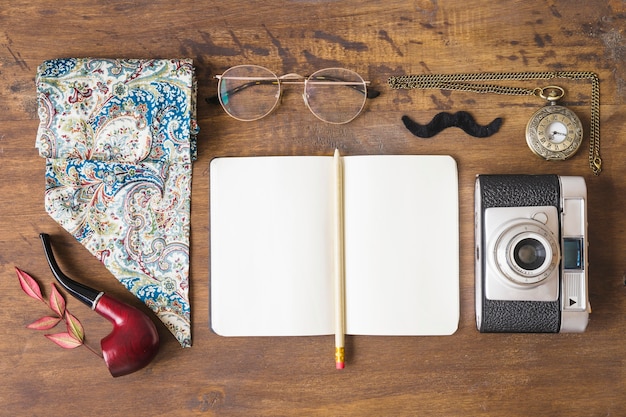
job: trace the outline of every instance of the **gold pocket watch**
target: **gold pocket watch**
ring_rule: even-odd
[[[582,143],[583,135],[582,123],[573,111],[556,103],[564,94],[563,88],[556,86],[549,86],[536,90],[536,94],[550,103],[533,114],[526,127],[526,141],[531,150],[536,154],[548,160],[564,160],[574,155]]]

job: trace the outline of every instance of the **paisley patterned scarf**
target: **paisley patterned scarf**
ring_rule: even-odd
[[[57,59],[43,62],[38,69],[36,81],[40,122],[36,142],[40,155],[46,159],[46,179],[45,206],[47,212],[101,261],[120,282],[154,311],[184,347],[191,346],[190,310],[188,294],[189,284],[189,237],[192,164],[196,157],[195,83],[192,60],[176,60]]]

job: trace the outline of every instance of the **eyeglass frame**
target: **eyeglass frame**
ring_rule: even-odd
[[[271,114],[280,104],[283,92],[282,84],[304,84],[302,98],[310,112],[318,119],[327,123],[334,124],[345,124],[350,122],[361,114],[365,105],[367,99],[372,99],[379,96],[380,92],[374,89],[368,87],[371,82],[365,79],[359,74],[354,71],[345,68],[337,67],[324,68],[316,71],[312,74],[308,76],[303,76],[296,73],[290,73],[279,76],[267,68],[262,66],[251,64],[244,64],[231,67],[222,73],[214,76],[218,81],[218,95],[206,99],[207,102],[216,104],[218,101],[226,113],[231,117],[240,121],[254,121],[259,120]],[[359,110],[353,117],[348,120],[340,122],[333,122],[324,119],[314,112],[309,103],[307,97],[306,90],[308,83],[316,73],[329,70],[337,70],[350,71],[360,78],[362,82],[357,82],[327,81],[328,84],[341,85],[345,85],[355,89],[363,94],[365,98]],[[241,67],[249,67],[258,68],[266,71],[274,76],[273,78],[265,77],[229,77],[225,79],[242,80],[250,80],[251,82],[244,84],[226,92],[228,94],[234,94],[247,88],[254,85],[259,85],[258,81],[268,81],[277,85],[278,89],[278,93],[276,101],[270,110],[258,117],[251,119],[245,119],[239,118],[231,114],[224,103],[220,92],[223,75],[229,71]],[[364,90],[362,92],[356,87],[363,86]],[[320,84],[324,84],[323,80]]]

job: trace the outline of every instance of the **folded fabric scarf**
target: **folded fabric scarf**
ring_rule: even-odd
[[[101,261],[120,282],[154,311],[184,347],[191,346],[190,308],[188,295],[189,285],[189,236],[192,163],[196,155],[195,87],[194,68],[191,60],[126,60],[85,58],[48,60],[39,66],[36,81],[40,122],[36,142],[40,155],[46,159],[45,207],[47,212]]]

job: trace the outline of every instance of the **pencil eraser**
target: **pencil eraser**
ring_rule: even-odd
[[[343,362],[336,362],[336,369],[344,369],[345,363]]]

